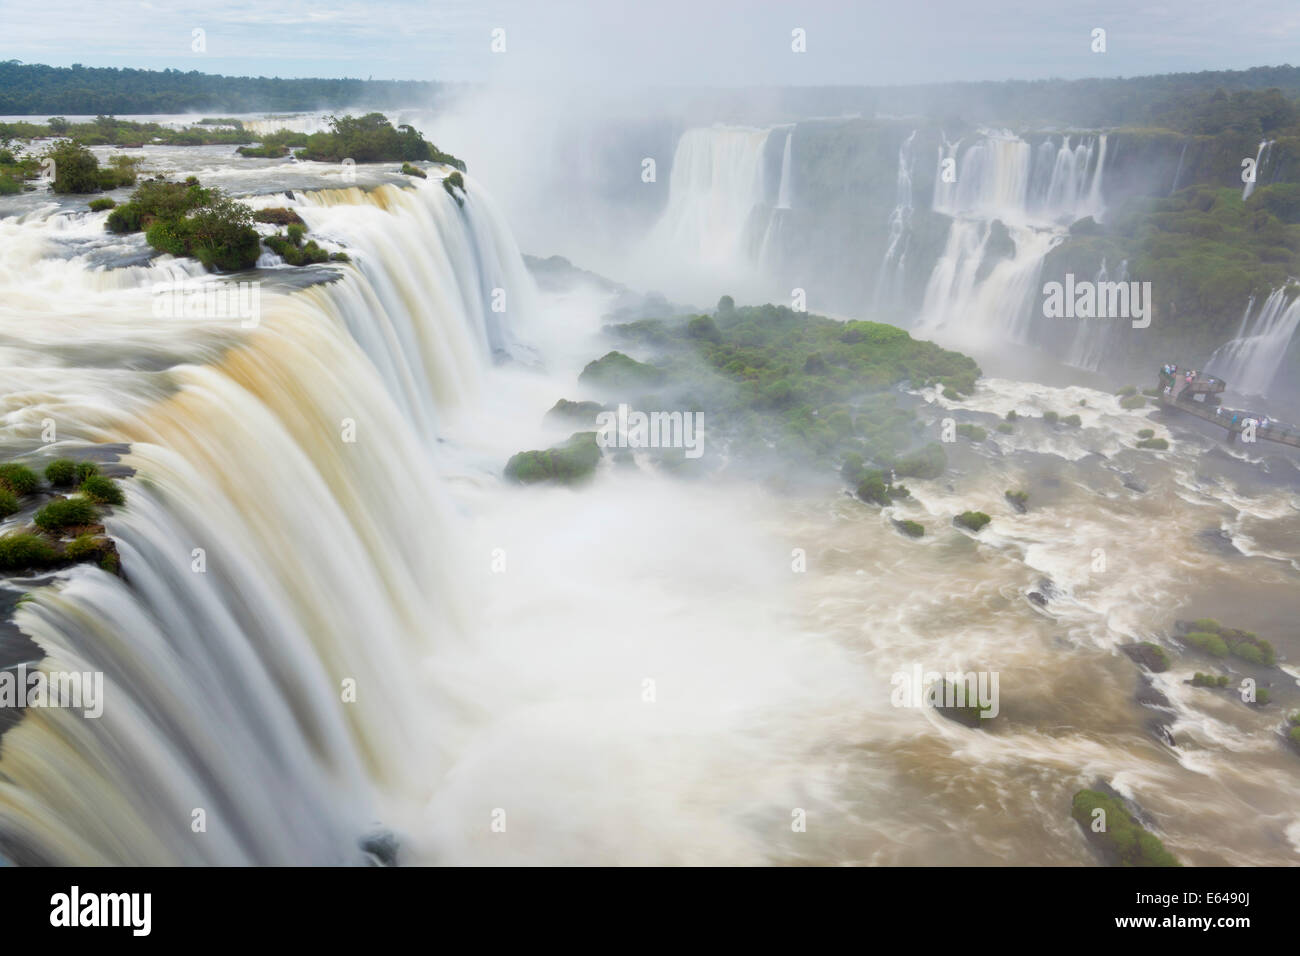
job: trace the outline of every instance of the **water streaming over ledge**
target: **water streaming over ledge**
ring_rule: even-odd
[[[419,662],[461,633],[461,596],[451,571],[457,518],[440,484],[435,432],[438,417],[475,394],[485,368],[511,351],[512,333],[483,292],[503,288],[517,314],[530,307],[533,291],[509,234],[473,181],[463,210],[436,182],[417,189],[331,190],[305,195],[299,208],[315,234],[349,243],[356,262],[336,279],[295,292],[264,294],[260,326],[244,331],[225,321],[159,327],[149,308],[149,285],[177,268],[167,260],[134,270],[89,271],[83,262],[51,259],[43,277],[27,275],[26,294],[71,306],[49,323],[68,336],[101,336],[103,351],[121,370],[80,367],[79,354],[48,347],[38,334],[12,338],[0,359],[23,377],[8,430],[19,439],[53,415],[65,440],[130,443],[128,504],[105,522],[119,546],[129,585],[96,571],[75,568],[61,587],[37,589],[15,619],[45,652],[45,668],[104,671],[109,705],[97,721],[58,708],[28,710],[0,751],[0,837],[12,857],[58,863],[322,863],[359,861],[358,839],[376,825],[408,827],[442,766]],[[150,347],[161,351],[152,374],[131,370]],[[19,302],[0,316],[5,327],[24,318]],[[344,682],[354,682],[357,702],[339,705]],[[207,815],[204,833],[191,828],[196,809]],[[48,231],[34,252],[49,253]]]

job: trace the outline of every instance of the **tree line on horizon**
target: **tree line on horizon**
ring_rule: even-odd
[[[426,81],[365,80],[346,78],[287,79],[270,77],[233,77],[192,71],[73,66],[55,67],[0,60],[0,115],[99,115],[188,113],[219,109],[230,113],[310,110],[360,105],[382,108],[429,105],[448,84]]]

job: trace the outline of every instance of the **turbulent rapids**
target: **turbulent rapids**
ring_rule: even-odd
[[[1220,439],[1097,374],[1118,345],[1101,326],[1071,327],[1052,361],[1006,372],[1036,334],[1044,262],[1081,220],[1105,221],[1115,150],[1107,132],[1029,137],[988,129],[951,144],[912,126],[877,145],[883,172],[876,245],[844,254],[875,285],[858,297],[853,317],[903,316],[916,337],[971,348],[989,373],[964,383],[871,366],[872,349],[909,348],[905,362],[940,361],[899,329],[759,307],[789,271],[820,185],[805,162],[829,124],[689,127],[662,150],[672,168],[629,246],[652,265],[689,276],[668,294],[709,304],[680,308],[559,260],[525,258],[489,183],[430,165],[427,179],[363,164],[354,183],[329,162],[242,161],[223,147],[146,147],[151,166],[179,180],[194,170],[262,212],[291,211],[327,251],[347,254],[298,270],[265,252],[242,278],[260,282],[256,319],[158,314],[160,285],[219,282],[194,260],[154,254],[140,234],[115,234],[81,202],[23,195],[0,214],[0,461],[94,456],[119,477],[127,499],[104,519],[122,574],[87,563],[0,578],[0,666],[103,675],[103,715],[31,705],[0,735],[0,858],[21,863],[88,864],[765,864],[1090,864],[1098,859],[1069,812],[1074,794],[1098,783],[1141,808],[1172,854],[1193,864],[1291,863],[1300,848],[1299,784],[1282,721],[1299,703],[1290,599],[1300,570],[1300,472],[1294,459]],[[678,473],[620,439],[598,453],[587,484],[510,482],[507,463],[525,450],[552,465],[577,426],[564,409],[603,407],[597,372],[610,360],[614,375],[642,376],[631,398],[700,417],[707,471]],[[1174,621],[1213,617],[1269,637],[1279,666],[1251,673],[1275,696],[1270,709],[1192,683],[1201,669],[1245,667],[1199,656]],[[1283,289],[1242,315],[1235,338],[1206,347],[1209,369],[1270,385],[1297,328],[1297,299]],[[941,443],[944,468],[881,476],[873,501],[848,462],[816,456],[874,414],[908,431],[892,458]],[[891,677],[929,672],[992,674],[1001,699],[987,726],[966,726],[934,707],[890,702]],[[895,375],[824,409],[810,407],[861,356],[869,374]],[[782,462],[768,415],[785,415],[809,436],[809,456]],[[789,345],[814,318],[832,330],[813,355]],[[1128,279],[1129,260],[1112,258],[1086,279]],[[1126,655],[1162,647],[1169,667],[1141,669]],[[771,361],[763,336],[774,327],[796,361]],[[26,512],[0,520],[1,535],[32,519]],[[315,132],[323,118],[303,115],[288,126]],[[285,125],[249,119],[261,136]],[[657,354],[671,340],[696,351]]]

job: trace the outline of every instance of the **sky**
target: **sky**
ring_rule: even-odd
[[[1136,75],[1300,63],[1300,0],[800,0],[283,0],[0,0],[0,58],[43,64],[182,69],[236,75],[350,77],[512,83],[533,87],[855,85],[887,85],[979,80]],[[1106,52],[1092,51],[1095,29],[1106,30]],[[792,50],[794,30],[805,31],[806,51]]]

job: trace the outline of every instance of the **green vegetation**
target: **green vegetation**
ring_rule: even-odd
[[[1120,403],[1121,407],[1127,410],[1132,410],[1145,407],[1148,401],[1146,397],[1140,394],[1136,394],[1121,399]]]
[[[983,428],[977,425],[964,423],[956,426],[956,433],[961,436],[967,438],[973,442],[978,443],[984,442],[987,438],[987,431]]]
[[[1222,658],[1231,655],[1250,664],[1270,668],[1276,666],[1276,652],[1271,643],[1252,632],[1223,626],[1213,619],[1203,618],[1190,623],[1185,638],[1190,644],[1216,657]]]
[[[58,532],[70,527],[80,527],[94,524],[98,517],[94,504],[90,499],[83,497],[58,498],[51,501],[37,512],[33,520],[38,527],[47,532]]]
[[[94,462],[88,461],[83,461],[76,464],[75,471],[75,479],[77,484],[81,484],[89,478],[100,473],[98,466]]]
[[[98,212],[113,209],[116,205],[116,201],[110,198],[97,198],[89,202],[88,207],[91,212]]]
[[[913,538],[918,538],[923,536],[925,532],[924,526],[917,522],[912,520],[894,520],[894,526],[902,533]]]
[[[665,372],[661,369],[637,361],[618,351],[610,351],[599,359],[589,363],[579,375],[579,381],[585,384],[610,389],[631,389],[661,385],[666,379]]]
[[[593,474],[601,456],[595,431],[574,433],[567,441],[548,450],[520,452],[511,457],[505,468],[505,477],[509,480],[522,484],[549,482],[564,484],[576,484],[588,478]]]
[[[248,206],[225,195],[219,190],[202,187],[194,177],[180,183],[155,179],[144,182],[134,191],[129,201],[115,208],[107,219],[106,228],[115,233],[130,233],[145,230],[147,243],[155,249],[175,256],[196,258],[207,268],[235,271],[252,267],[261,253],[260,237],[253,227],[253,212]]]
[[[984,715],[988,708],[980,705],[975,689],[964,683],[959,684],[944,678],[942,684],[941,698],[933,705],[940,714],[946,717],[971,728],[980,728],[985,720],[993,719]]]
[[[304,222],[295,210],[284,207],[272,207],[264,209],[256,210],[253,215],[254,221],[262,223],[284,226],[296,225],[305,226]]]
[[[1140,439],[1150,439],[1154,437],[1155,433],[1153,429],[1146,428],[1148,429],[1142,429],[1137,432],[1137,437]]]
[[[31,493],[40,487],[40,477],[27,466],[19,463],[5,463],[0,465],[0,487],[6,488],[11,492],[20,497]]]
[[[464,200],[465,188],[463,178],[460,172],[456,171],[448,175],[443,181],[443,189],[456,201],[459,206],[463,206]]]
[[[26,533],[12,533],[0,536],[0,571],[18,571],[45,566],[57,559],[57,551],[46,539],[38,535]]]
[[[1054,425],[1058,423],[1059,419],[1059,414],[1052,410],[1044,411],[1043,420],[1046,424]]]
[[[395,128],[382,113],[375,112],[359,117],[330,117],[330,130],[306,136],[306,146],[297,154],[300,159],[337,163],[347,158],[357,162],[430,161],[452,166],[462,173],[466,168],[462,160],[439,150],[410,125],[402,125]]]
[[[1077,414],[1070,414],[1060,419],[1062,424],[1072,427],[1080,427],[1082,423],[1081,417]]]
[[[422,179],[427,179],[427,173],[422,169],[405,161],[400,168],[400,173]]]
[[[1085,789],[1075,794],[1070,815],[1082,827],[1085,834],[1101,851],[1110,863],[1122,866],[1147,867],[1169,867],[1181,865],[1156,836],[1145,829],[1138,821],[1117,799],[1097,790]],[[1098,808],[1104,812],[1104,830],[1100,832],[1093,831],[1094,813]]]
[[[1191,631],[1186,636],[1187,642],[1198,649],[1214,657],[1227,658],[1229,651],[1226,644],[1217,634],[1195,631]]]
[[[590,427],[595,426],[596,416],[604,409],[599,403],[587,401],[570,401],[562,398],[547,412],[546,419],[584,425]]]
[[[99,475],[94,475],[85,479],[80,486],[80,492],[97,504],[120,505],[124,504],[125,499],[121,489],[113,479]]]
[[[331,261],[350,261],[347,253],[330,253],[317,245],[314,240],[304,241],[305,226],[300,222],[288,224],[285,232],[264,238],[263,242],[287,263],[294,266],[303,266]]]
[[[1121,649],[1134,660],[1151,671],[1159,673],[1168,670],[1170,663],[1169,653],[1161,646],[1152,642],[1140,642],[1133,645],[1124,645]]]
[[[954,522],[958,525],[966,528],[973,532],[977,533],[990,522],[991,518],[986,513],[975,511],[967,511],[958,515],[954,518]]]
[[[1134,396],[1138,393],[1138,388],[1134,385],[1126,385],[1117,390],[1116,395],[1122,398]]]
[[[1014,422],[1018,420],[1018,415],[1015,409],[1008,411],[1004,417],[1006,422]]]
[[[1287,740],[1298,750],[1300,750],[1300,711],[1289,715],[1288,719]]]
[[[1004,493],[1006,498],[1019,512],[1024,512],[1027,508],[1029,496],[1028,492],[1023,490],[1008,490]]]
[[[1200,672],[1196,672],[1190,682],[1193,686],[1209,688],[1220,689],[1228,687],[1231,679],[1226,675],[1222,675],[1216,676],[1212,674],[1205,674]]]
[[[1009,434],[1014,432],[1014,426],[1009,422],[999,422],[995,429],[1000,433]]]
[[[1169,445],[1168,441],[1163,438],[1146,438],[1139,440],[1135,446],[1142,449],[1157,450],[1163,451],[1168,449]]]
[[[7,488],[0,486],[0,519],[2,519],[16,513],[20,508],[20,504],[17,496]]]

